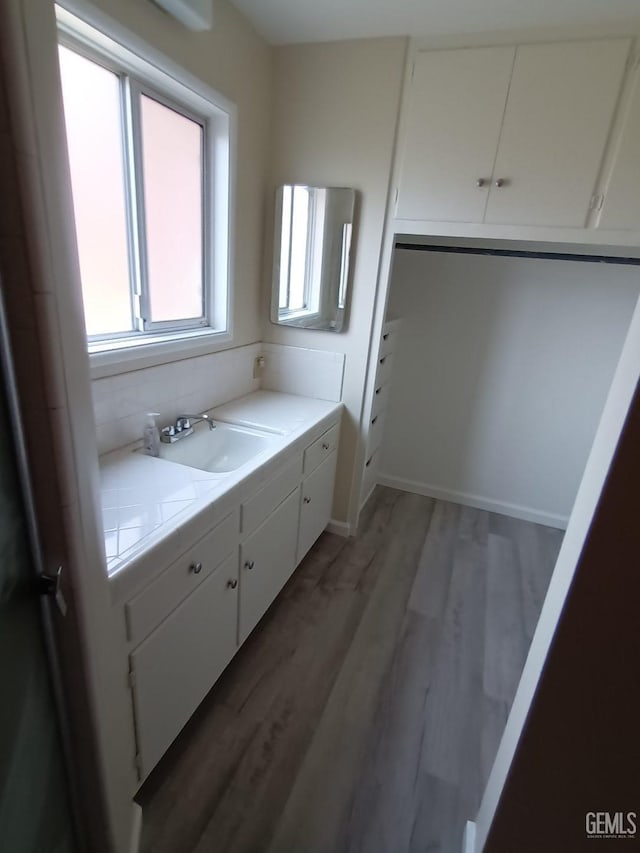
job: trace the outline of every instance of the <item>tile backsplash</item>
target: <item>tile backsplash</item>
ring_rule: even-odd
[[[98,451],[101,454],[133,442],[142,437],[146,412],[159,411],[161,424],[172,422],[179,414],[201,412],[258,389],[261,381],[253,378],[254,358],[261,353],[261,343],[250,345],[143,369],[93,381],[92,386],[97,435]]]
[[[332,401],[340,401],[342,397],[342,389],[345,359],[345,354],[304,348],[264,343],[261,348],[265,359],[265,366],[263,370],[261,387],[266,390],[272,390]]]
[[[205,411],[262,388],[330,400],[341,400],[344,354],[271,344],[255,343],[250,345],[94,380],[92,384],[94,410],[97,432],[98,453],[102,454],[141,439],[147,411],[159,411],[161,425],[171,422],[180,414]],[[265,355],[265,365],[260,379],[253,379],[254,362],[257,355]]]

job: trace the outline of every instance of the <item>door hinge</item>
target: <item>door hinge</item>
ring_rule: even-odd
[[[135,686],[136,682],[135,675],[135,671],[132,669],[128,671],[128,683],[129,687],[133,688]]]
[[[594,194],[591,198],[589,209],[597,212],[601,211],[604,203],[604,194]]]
[[[397,206],[399,194],[399,189],[397,186],[395,190],[394,201],[394,205],[396,205]]]
[[[67,604],[62,591],[62,578],[63,568],[60,564],[54,574],[43,572],[39,578],[39,591],[41,595],[53,598],[62,616],[66,616],[67,610]]]
[[[134,766],[138,775],[138,779],[142,779],[142,762],[140,753],[136,752],[134,756]]]

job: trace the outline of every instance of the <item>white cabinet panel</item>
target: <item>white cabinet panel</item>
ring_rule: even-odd
[[[242,504],[242,523],[241,528],[244,535],[248,535],[254,530],[266,519],[273,509],[279,505],[299,484],[302,476],[302,455],[298,455],[289,463],[259,491]]]
[[[299,563],[326,527],[331,517],[337,452],[335,451],[306,478],[302,485],[302,497],[296,562]]]
[[[237,582],[238,578],[237,555],[234,554],[218,567],[130,656],[132,673],[138,747],[143,777],[147,775],[180,731],[229,662],[236,649],[237,603]]]
[[[402,219],[481,222],[483,218],[515,52],[515,47],[486,48],[420,52],[416,58],[404,135],[404,146],[396,216]],[[477,186],[478,179],[485,182],[481,188]]]
[[[305,450],[304,457],[304,466],[303,468],[305,476],[309,474],[338,447],[340,427],[339,425],[335,425],[328,430],[322,435]]]
[[[640,230],[640,65],[635,71],[631,96],[627,106],[626,113],[618,148],[608,186],[605,193],[603,209],[597,227],[608,229]]]
[[[518,46],[517,51],[485,219],[489,224],[581,227],[585,225],[622,81],[630,45],[627,38],[578,42]],[[503,181],[503,185],[497,189],[495,181]]]
[[[133,644],[139,643],[188,595],[235,549],[236,555],[239,523],[237,510],[230,515],[170,566],[155,580],[126,605],[126,615],[128,638]]]
[[[282,588],[295,568],[295,554],[300,502],[300,488],[298,487],[241,546],[240,575],[239,642],[243,643]]]

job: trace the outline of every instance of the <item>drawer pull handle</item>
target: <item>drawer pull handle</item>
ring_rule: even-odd
[[[244,566],[247,570],[253,570],[254,568],[255,562],[253,561],[245,561]]]
[[[375,390],[375,394],[378,395],[381,391],[382,390],[382,386]]]
[[[378,418],[378,415],[377,415],[372,419],[371,424],[373,425],[377,422]]]
[[[237,588],[238,584],[238,580],[236,579],[229,579],[227,582],[227,587],[234,590]]]
[[[383,341],[386,341],[388,339],[389,335],[389,333],[384,333],[382,337]]]
[[[330,444],[326,443],[322,443],[322,449],[325,450],[325,451],[330,449]]]
[[[311,502],[311,498],[306,496],[303,498],[303,502],[306,504],[310,504]]]
[[[365,467],[369,467],[372,461],[373,457],[372,457],[365,463]]]
[[[202,570],[203,567],[201,562],[196,562],[198,563],[192,563],[190,567],[190,570],[195,574],[199,574]]]
[[[383,365],[386,359],[386,355],[379,360],[379,364],[382,365]]]

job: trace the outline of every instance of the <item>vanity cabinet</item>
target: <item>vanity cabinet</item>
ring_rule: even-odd
[[[148,775],[277,596],[301,560],[325,528],[331,516],[340,425],[333,420],[322,429],[319,424],[307,441],[300,435],[283,462],[271,462],[270,474],[261,478],[257,471],[248,473],[245,483],[236,484],[237,504],[231,503],[228,495],[220,499],[228,509],[226,516],[138,592],[123,603],[130,651],[128,660],[137,748],[136,762],[140,781]],[[188,533],[177,531],[177,535],[189,546]],[[202,532],[203,520],[198,520],[198,529]],[[260,482],[251,486],[253,476]]]
[[[631,230],[640,231],[640,61],[637,57],[634,72],[630,81],[628,96],[623,113],[620,134],[608,182],[602,197],[602,208],[597,227],[612,230]]]
[[[234,655],[237,647],[237,618],[238,578],[237,552],[234,552],[192,592],[130,656],[130,676],[134,702],[138,768],[141,779],[152,769],[190,717]]]
[[[582,228],[586,223],[621,87],[631,43],[630,39],[600,39],[596,40],[417,53],[407,107],[396,213],[397,219]]]
[[[299,485],[268,517],[240,547],[240,575],[239,642],[243,643],[273,601],[293,572],[296,564],[296,544],[298,529],[300,498]]]

